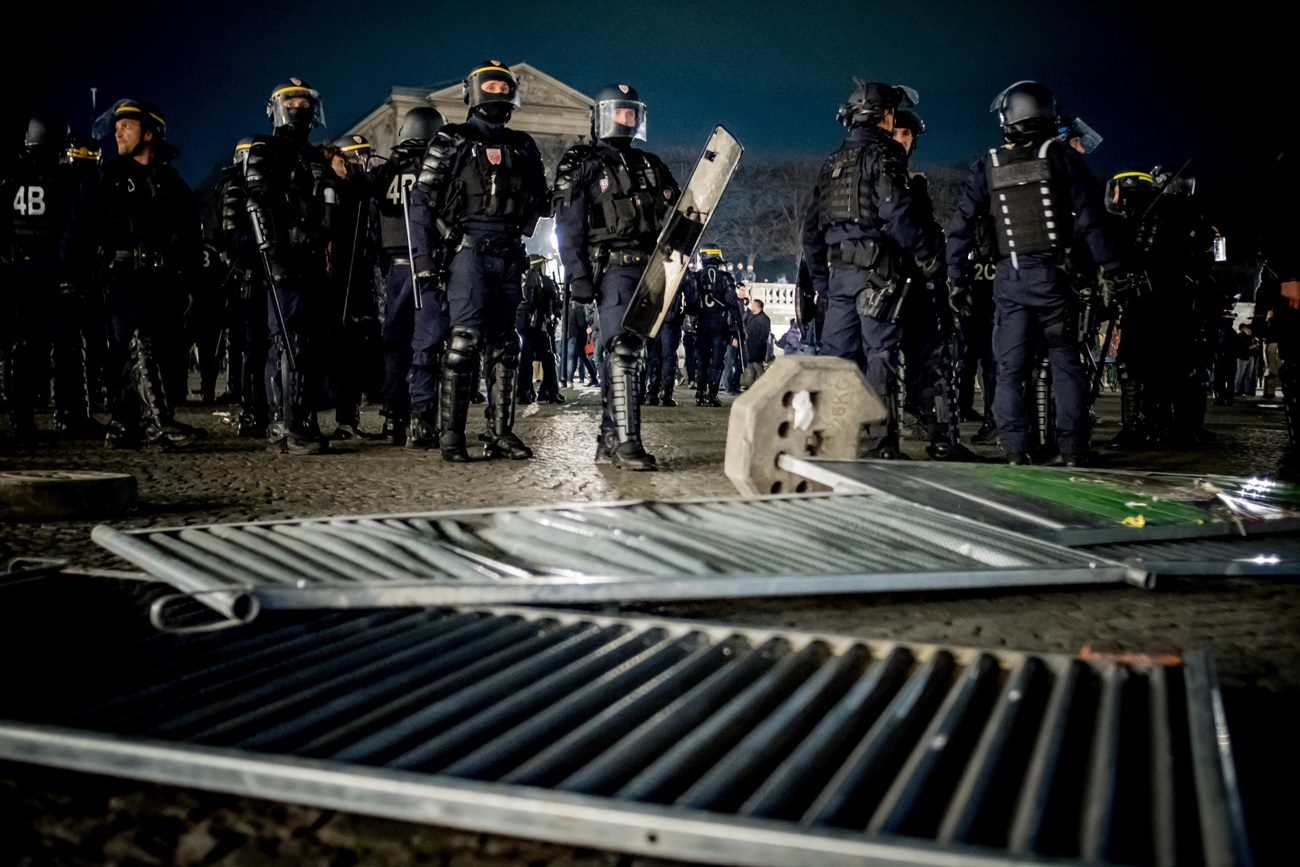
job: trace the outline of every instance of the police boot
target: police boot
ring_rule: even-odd
[[[1141,412],[1142,396],[1142,387],[1131,369],[1125,363],[1119,363],[1119,375],[1121,395],[1121,429],[1107,445],[1107,448],[1121,450],[1140,450],[1149,447],[1149,439],[1145,431]]]
[[[611,457],[613,465],[621,469],[640,471],[656,470],[656,459],[646,452],[641,441],[640,426],[640,406],[637,400],[641,376],[641,356],[635,343],[626,337],[615,338],[610,348],[605,376],[609,391],[609,416],[613,438]]]
[[[521,460],[533,457],[533,451],[513,433],[515,413],[516,381],[519,349],[517,341],[509,341],[504,345],[495,343],[488,349],[488,372],[487,417],[489,429],[481,438],[485,443],[485,456],[489,458],[502,457],[514,460]]]
[[[99,439],[107,435],[106,427],[92,417],[88,381],[88,370],[85,344],[78,333],[67,337],[57,352],[55,370],[56,379],[55,394],[55,431],[66,438],[75,439]]]
[[[958,437],[950,436],[948,425],[941,423],[928,424],[930,442],[926,449],[927,456],[933,461],[960,462],[977,462],[980,458],[959,442]]]
[[[710,383],[707,387],[707,391],[701,405],[709,407],[721,407],[722,403],[718,397],[719,383]]]
[[[391,416],[385,416],[380,435],[386,444],[402,447],[408,442],[408,421],[405,417],[395,415]]]
[[[309,381],[301,369],[306,354],[303,342],[290,336],[294,343],[294,354],[299,366],[291,370],[288,351],[281,351],[281,394],[283,410],[283,421],[281,425],[273,425],[281,453],[294,456],[302,456],[318,454],[327,449],[327,442],[321,434],[314,414],[308,410],[307,392]]]
[[[658,390],[654,390],[648,390],[644,401],[644,405],[651,406],[660,406],[660,398]]]
[[[172,448],[185,447],[207,436],[207,431],[175,421],[163,387],[161,373],[152,353],[152,343],[137,330],[132,334],[128,346],[132,367],[131,374],[133,389],[139,401],[145,441],[151,444],[158,444]]]
[[[409,436],[405,436],[405,447],[415,449],[430,449],[439,447],[439,432],[437,426],[436,412],[432,409],[418,414],[410,425]]]
[[[978,444],[988,444],[994,441],[996,434],[996,429],[990,419],[986,417],[984,421],[976,432],[971,436],[971,442]]]
[[[439,392],[440,428],[439,444],[444,462],[468,462],[470,458],[467,448],[465,430],[472,392],[476,386],[480,335],[477,330],[456,326],[448,342]]]

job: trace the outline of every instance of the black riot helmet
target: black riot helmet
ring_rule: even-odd
[[[866,82],[855,78],[855,88],[847,102],[840,107],[837,113],[837,121],[847,128],[877,124],[883,117],[886,110],[913,107],[919,104],[919,94],[911,87],[891,85],[879,82]]]
[[[508,67],[496,60],[488,60],[479,65],[467,75],[463,82],[463,99],[470,108],[471,114],[476,113],[493,122],[502,123],[508,120],[513,109],[520,106],[518,81]]]
[[[1052,90],[1039,82],[1023,80],[1011,85],[994,98],[989,110],[998,112],[1005,141],[1015,143],[1048,138],[1058,134],[1059,124],[1059,112]]]
[[[701,264],[710,263],[724,263],[725,261],[721,248],[716,245],[704,245],[700,249],[698,254]]]
[[[1195,177],[1187,172],[1185,165],[1181,171],[1158,165],[1153,168],[1150,173],[1157,191],[1162,191],[1165,196],[1186,195],[1194,195],[1196,187]]]
[[[286,128],[305,137],[313,128],[326,126],[322,101],[319,92],[300,79],[291,77],[288,81],[276,86],[267,102],[266,111],[275,130]],[[308,104],[304,105],[299,100],[306,100]]]
[[[99,140],[90,135],[82,133],[70,133],[67,138],[65,149],[60,161],[64,165],[92,167],[99,164],[101,157],[101,148]]]
[[[1079,117],[1061,117],[1058,129],[1060,141],[1074,148],[1076,143],[1079,151],[1085,154],[1092,152],[1103,142],[1104,138]]]
[[[912,145],[908,152],[909,156],[916,153],[919,144],[918,139],[926,131],[923,119],[915,112],[909,109],[904,108],[896,110],[894,129],[906,129],[912,131]]]
[[[592,124],[593,136],[598,139],[646,140],[646,106],[640,99],[636,89],[629,85],[618,84],[605,87],[596,94],[592,110]]]
[[[1143,170],[1119,172],[1107,181],[1105,193],[1105,205],[1109,212],[1126,218],[1140,216],[1145,213],[1158,194],[1158,189],[1151,174]]]
[[[372,146],[365,136],[358,134],[352,134],[339,139],[333,144],[340,149],[345,160],[349,162],[360,162],[364,164],[372,154]]]
[[[398,144],[404,144],[408,142],[430,142],[446,122],[438,110],[430,106],[417,106],[409,111],[404,118],[398,132]]]
[[[61,115],[50,113],[41,113],[32,117],[29,121],[24,140],[25,149],[55,152],[65,144],[70,133],[70,127],[66,118]]]
[[[246,137],[239,140],[235,149],[232,160],[232,165],[242,166],[246,164],[249,152],[255,140],[253,137]]]
[[[152,132],[155,139],[166,138],[166,122],[160,110],[151,104],[131,99],[121,99],[116,102],[96,120],[92,132],[99,140],[113,135],[116,123],[120,120],[135,120],[140,122],[144,131]]]

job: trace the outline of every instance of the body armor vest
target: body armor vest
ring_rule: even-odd
[[[866,150],[865,143],[847,139],[824,163],[818,176],[818,196],[819,228],[823,229],[837,223],[871,221],[875,214],[874,203],[862,201],[863,162]]]
[[[595,153],[600,162],[599,184],[602,191],[591,204],[588,214],[588,241],[592,244],[604,244],[620,240],[637,242],[638,249],[650,249],[655,243],[663,220],[673,203],[660,163],[641,151],[630,149],[626,152],[610,147],[597,147]]]
[[[458,203],[453,212],[457,218],[500,217],[522,226],[528,226],[534,223],[541,211],[541,203],[530,189],[529,176],[534,170],[527,155],[521,148],[506,141],[490,143],[470,140],[460,159],[457,173],[452,181],[448,202]]]
[[[46,166],[24,164],[19,172],[4,185],[4,204],[10,205],[9,226],[16,257],[44,257],[57,254],[57,247],[67,212],[70,190],[69,179],[57,164]]]
[[[1060,184],[1054,181],[1051,164],[1046,156],[1054,140],[1048,140],[1036,148],[1028,147],[991,149],[988,168],[991,208],[997,230],[997,248],[1001,258],[1057,252],[1065,249],[1073,235],[1073,219],[1069,198],[1059,190]]]
[[[731,314],[736,294],[735,280],[730,273],[715,265],[705,264],[697,275],[697,279],[700,290],[701,314],[706,315],[720,316]]]
[[[271,208],[276,242],[300,250],[324,246],[330,225],[330,208],[326,203],[333,198],[333,175],[315,149],[305,144],[300,146],[286,139],[258,137],[259,141],[249,151],[245,171],[248,190],[270,195],[266,202]]]
[[[403,255],[408,255],[407,212],[410,193],[419,173],[421,152],[395,149],[390,160],[384,167],[377,179],[377,202],[380,244],[385,250]]]

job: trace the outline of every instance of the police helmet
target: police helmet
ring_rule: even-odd
[[[67,138],[61,162],[66,165],[97,165],[101,158],[101,149],[99,141],[92,136],[81,133],[70,133]]]
[[[356,161],[365,162],[370,156],[372,152],[372,146],[365,136],[358,134],[352,134],[339,139],[334,143],[342,152],[344,159],[350,162]]]
[[[912,107],[919,103],[919,95],[913,88],[899,85],[891,85],[880,82],[865,82],[855,78],[856,86],[848,101],[840,107],[837,113],[837,121],[847,128],[878,123],[883,118],[885,110]]]
[[[702,263],[713,260],[720,262],[724,262],[723,253],[720,247],[716,245],[707,245],[700,248],[699,252],[699,256]]]
[[[512,109],[520,106],[518,81],[508,67],[496,60],[488,60],[478,65],[462,82],[463,99],[471,109],[494,104],[508,105]],[[494,87],[490,90],[484,90],[485,86],[493,82],[502,82],[507,86],[503,89]]]
[[[244,165],[247,160],[249,152],[254,142],[254,137],[246,137],[239,140],[234,151],[232,162],[233,165]]]
[[[998,112],[1005,140],[1009,142],[1017,142],[1057,135],[1059,127],[1059,111],[1051,89],[1037,81],[1023,80],[1011,85],[994,98],[989,110]]]
[[[1195,177],[1187,173],[1185,166],[1182,171],[1172,170],[1167,167],[1157,165],[1150,172],[1154,185],[1158,191],[1163,190],[1165,196],[1178,195],[1191,195],[1195,194],[1196,182]]]
[[[903,129],[911,130],[913,137],[909,156],[917,151],[919,137],[926,131],[923,119],[916,113],[909,109],[904,108],[896,110],[894,130]]]
[[[54,150],[65,144],[70,132],[70,127],[66,118],[61,115],[50,113],[41,113],[32,117],[29,121],[24,140],[24,146],[28,149],[43,149]]]
[[[540,254],[531,254],[529,258],[529,268],[544,268],[549,260],[547,256]]]
[[[121,99],[115,103],[97,119],[92,130],[93,135],[100,139],[112,137],[118,120],[137,120],[142,124],[142,131],[151,131],[156,139],[163,139],[166,135],[166,123],[161,111],[152,104],[131,99]]]
[[[615,139],[646,140],[646,106],[640,99],[636,89],[625,83],[605,87],[596,94],[592,108],[593,134],[596,139]]]
[[[1153,177],[1149,172],[1137,170],[1117,173],[1106,182],[1105,204],[1108,211],[1119,216],[1130,217],[1142,214],[1159,193]]]
[[[415,141],[427,142],[432,140],[445,123],[443,116],[435,108],[428,106],[417,106],[409,111],[404,118],[398,132],[398,143]]]
[[[291,77],[288,81],[276,86],[267,102],[266,111],[275,129],[287,127],[297,132],[306,133],[315,128],[327,126],[320,93],[300,79]],[[287,106],[286,102],[306,98],[308,105]]]
[[[1068,146],[1073,141],[1077,140],[1079,149],[1085,154],[1091,153],[1103,142],[1104,138],[1080,118],[1062,116],[1058,127],[1059,139]]]

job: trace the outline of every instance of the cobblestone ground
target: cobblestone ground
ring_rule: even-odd
[[[340,514],[357,514],[625,499],[734,495],[722,471],[727,409],[645,408],[645,440],[665,470],[652,474],[623,473],[591,464],[600,395],[591,389],[567,392],[568,404],[521,407],[517,431],[538,452],[535,461],[444,465],[436,453],[398,449],[375,442],[342,445],[325,455],[300,459],[271,455],[260,442],[238,438],[223,417],[229,408],[185,407],[179,418],[211,429],[210,439],[188,453],[110,451],[95,444],[68,444],[46,439],[20,446],[0,427],[0,469],[88,469],[130,472],[139,479],[140,509],[114,526],[128,528]],[[1158,592],[1119,588],[893,594],[631,606],[626,611],[883,638],[1058,652],[1168,652],[1208,646],[1217,659],[1245,793],[1247,818],[1259,862],[1283,863],[1284,819],[1294,813],[1294,796],[1280,796],[1300,768],[1295,745],[1300,696],[1300,586],[1290,581],[1215,579],[1182,583]],[[0,769],[0,864],[442,864],[597,865],[634,863],[616,854],[458,832],[305,808],[9,765]],[[1281,406],[1248,398],[1232,408],[1212,407],[1208,427],[1220,436],[1215,444],[1194,452],[1106,454],[1107,467],[1273,476],[1285,442]],[[0,556],[62,556],[82,565],[124,568],[124,564],[89,541],[91,521],[0,525]],[[1116,430],[1117,398],[1104,393],[1096,441],[1108,440]],[[381,419],[367,406],[362,427],[378,431]],[[922,444],[910,443],[914,458],[923,458]]]

